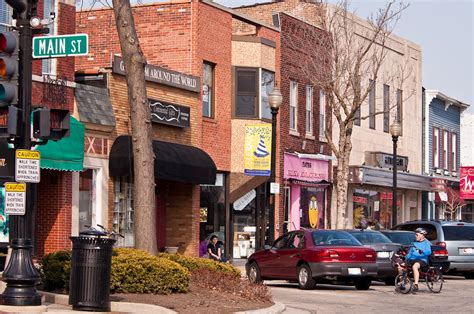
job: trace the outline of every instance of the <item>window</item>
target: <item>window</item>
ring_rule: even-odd
[[[7,24],[11,24],[12,9],[11,8],[5,1],[0,1],[0,22],[3,23]],[[0,30],[5,31],[7,30],[6,26],[0,25]]]
[[[42,62],[42,73],[45,74],[51,74],[55,75],[56,73],[56,58],[51,58],[53,59],[43,59]],[[49,19],[50,15],[51,12],[55,12],[55,9],[54,0],[44,0],[43,3],[43,15],[45,19]],[[48,34],[52,35],[56,34],[55,23],[52,23],[48,25],[49,30]]]
[[[448,169],[448,140],[449,132],[444,130],[443,133],[443,155],[442,159],[443,169]]]
[[[403,91],[399,89],[397,89],[396,99],[397,103],[396,112],[396,118],[399,123],[401,127],[401,134],[403,134],[403,98],[402,100],[403,95]]]
[[[250,68],[237,68],[235,74],[236,93],[236,97],[235,104],[236,102],[235,115],[236,117],[251,118],[258,118],[258,69]]]
[[[355,113],[354,117],[355,117],[354,121],[354,125],[360,126],[361,124],[361,107],[359,107]]]
[[[121,246],[134,247],[134,222],[133,199],[133,184],[131,181],[130,177],[116,177],[114,180],[114,197],[113,220],[113,230],[118,233],[122,234],[125,238],[117,237],[117,246]]]
[[[439,162],[439,131],[441,131],[437,128],[433,128],[432,150],[433,154],[433,168],[439,168],[440,163]]]
[[[94,200],[96,199],[95,190],[96,192],[95,181],[96,177],[93,169],[85,169],[84,171],[80,172],[79,177],[79,232],[85,231],[89,228],[85,226],[93,226],[99,222],[93,221],[93,216],[95,216],[95,204]]]
[[[275,84],[275,74],[272,72],[265,70],[262,69],[261,78],[261,118],[266,119],[272,119],[271,111],[270,106],[268,100],[268,95],[273,91]]]
[[[210,118],[214,117],[214,73],[215,65],[210,63],[205,62],[203,65],[203,74],[202,97],[202,115],[205,117],[210,117]]]
[[[385,84],[384,83],[383,90],[383,111],[384,109],[383,118],[383,128],[384,132],[389,133],[389,124],[390,104],[390,86]]]
[[[370,89],[369,94],[369,128],[374,129],[376,128],[376,119],[375,112],[376,108],[375,101],[375,84],[376,86],[375,81],[371,80],[369,80]]]
[[[306,86],[306,134],[311,135],[313,134],[313,87],[311,86]]]
[[[298,86],[297,82],[293,81],[290,81],[290,130],[292,130],[296,131],[297,129],[297,101],[298,97],[297,90]]]
[[[455,172],[457,171],[457,135],[456,133],[452,133],[451,136],[451,143],[452,155],[451,162],[452,162],[451,166],[451,170]]]
[[[325,122],[326,112],[326,100],[324,91],[321,88],[320,92],[319,103],[319,134],[320,138],[325,138],[325,132],[326,126]]]

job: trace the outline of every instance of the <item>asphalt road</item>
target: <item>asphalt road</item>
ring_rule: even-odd
[[[286,305],[286,313],[348,313],[352,314],[361,313],[474,313],[474,280],[467,280],[463,277],[447,276],[440,294],[431,293],[425,283],[420,282],[419,286],[420,290],[415,294],[405,295],[393,292],[395,287],[376,282],[366,291],[359,291],[349,286],[319,285],[313,290],[306,291],[298,289],[297,284],[290,283],[283,281],[265,281],[271,291],[275,301],[280,302]]]

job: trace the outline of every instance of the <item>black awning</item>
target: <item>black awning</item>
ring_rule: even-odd
[[[155,165],[154,163],[155,178],[165,180],[196,184],[215,184],[216,176],[216,165],[210,156],[201,149],[191,146],[154,140],[153,143],[153,148],[155,155]],[[133,172],[132,144],[130,136],[123,135],[118,137],[113,144],[111,150],[109,158],[109,175],[113,177],[122,176],[130,176]]]

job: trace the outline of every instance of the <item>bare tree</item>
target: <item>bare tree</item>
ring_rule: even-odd
[[[352,150],[352,137],[354,122],[358,120],[364,120],[388,112],[397,120],[400,114],[396,111],[397,101],[395,96],[390,96],[390,106],[378,109],[365,116],[361,116],[360,109],[367,99],[373,85],[369,81],[375,82],[380,81],[403,90],[402,85],[410,76],[412,64],[408,58],[402,62],[387,64],[386,59],[389,49],[392,32],[402,13],[408,6],[400,2],[397,6],[394,1],[390,1],[384,7],[364,21],[356,16],[354,12],[349,12],[349,0],[343,0],[336,5],[321,3],[321,17],[316,24],[326,34],[317,36],[308,35],[314,42],[314,46],[318,52],[315,57],[313,52],[301,68],[313,82],[314,86],[320,87],[325,93],[326,97],[328,113],[326,121],[325,137],[337,161],[335,173],[336,205],[336,228],[344,228],[348,226],[347,215],[347,199],[350,155]],[[404,100],[411,96],[409,92],[403,95]],[[332,137],[332,129],[335,128],[336,137]]]
[[[443,212],[443,216],[448,219],[455,219],[457,212],[461,210],[466,205],[463,201],[459,196],[459,194],[455,192],[451,189],[448,189],[448,195],[447,200],[441,202]]]
[[[140,47],[131,7],[129,0],[113,0],[113,7],[122,54],[124,61],[128,91],[128,98],[130,109],[134,164],[134,188],[133,192],[134,204],[134,219],[135,247],[149,252],[153,254],[157,254],[156,231],[154,160],[155,156],[152,147],[152,133],[150,109],[147,96],[144,69],[146,64],[146,60]]]

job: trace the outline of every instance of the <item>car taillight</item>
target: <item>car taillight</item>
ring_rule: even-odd
[[[445,249],[441,249],[443,250],[438,250],[433,252],[433,255],[437,257],[447,257],[448,255],[448,251]]]
[[[335,259],[339,258],[339,253],[338,255],[337,251],[333,250],[326,250],[321,253],[321,257],[326,258],[330,258]]]
[[[436,245],[440,246],[444,248],[446,247],[446,243],[444,242],[436,242]]]

